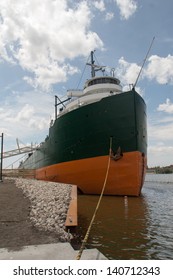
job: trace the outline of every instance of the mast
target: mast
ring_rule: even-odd
[[[94,56],[94,52],[96,51],[91,51],[90,55],[91,57],[91,61],[92,62],[88,63],[85,64],[91,66],[91,77],[93,78],[95,77],[95,73],[98,71],[100,71],[104,72],[106,67],[106,66],[95,65],[94,62],[95,64]]]
[[[94,51],[91,51],[91,76],[92,78],[95,77],[95,73],[94,64],[95,60],[94,62]]]

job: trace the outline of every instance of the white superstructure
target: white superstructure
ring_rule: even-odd
[[[122,92],[122,88],[120,84],[120,82],[117,78],[109,76],[104,76],[102,77],[94,77],[85,83],[83,91],[75,90],[70,90],[67,92],[67,96],[71,98],[70,102],[66,104],[66,108],[62,108],[64,109],[60,111],[60,114],[63,114],[73,110],[81,106],[84,106],[98,101],[105,97],[112,95],[118,94]]]
[[[101,66],[97,65],[94,64],[94,57],[93,59],[94,52],[91,52],[91,63],[86,64],[91,66],[91,79],[87,80],[85,83],[83,90],[69,90],[67,91],[67,95],[68,99],[67,99],[63,102],[61,102],[55,106],[62,104],[63,106],[59,111],[59,116],[68,112],[76,109],[82,106],[84,106],[92,103],[97,102],[104,98],[112,95],[119,94],[122,92],[122,87],[120,83],[119,79],[115,78],[113,68],[112,71],[112,76],[97,76],[94,74],[98,71],[100,71],[104,72],[105,70],[105,66]],[[64,105],[65,101],[69,102]]]

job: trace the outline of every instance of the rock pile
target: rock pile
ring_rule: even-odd
[[[65,227],[64,225],[66,218],[67,213],[70,200],[71,186],[69,185],[58,183],[41,181],[18,178],[15,181],[16,186],[22,189],[25,196],[28,197],[31,203],[30,219],[34,226],[38,228],[39,230],[43,230],[53,232],[57,234],[59,238],[59,241],[63,242],[68,241],[73,237],[65,231]]]

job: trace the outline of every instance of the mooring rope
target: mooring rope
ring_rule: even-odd
[[[91,230],[92,226],[98,210],[101,202],[106,185],[109,171],[110,165],[111,156],[112,148],[112,137],[110,137],[110,141],[109,156],[107,167],[106,175],[105,178],[102,190],[98,201],[93,215],[91,220],[87,231],[84,238],[81,246],[77,256],[76,259],[76,260],[80,260],[81,257],[86,244]]]

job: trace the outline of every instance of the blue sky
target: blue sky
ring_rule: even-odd
[[[67,89],[76,87],[80,78],[90,51],[94,50],[100,65],[108,65],[107,72],[113,67],[117,77],[121,80],[124,90],[128,89],[130,84],[134,83],[149,47],[153,38],[155,39],[136,89],[143,97],[147,105],[148,125],[148,166],[163,166],[173,164],[173,33],[172,29],[173,23],[173,0],[100,0],[96,1],[90,0],[79,1],[65,0],[0,0],[0,133],[4,132],[4,150],[8,151],[17,148],[16,137],[24,144],[34,143],[38,144],[43,141],[48,133],[49,124],[54,115],[54,95],[57,94],[61,97],[65,95]],[[4,161],[4,167],[15,161],[16,157]],[[88,68],[79,87],[81,88],[89,72]]]

